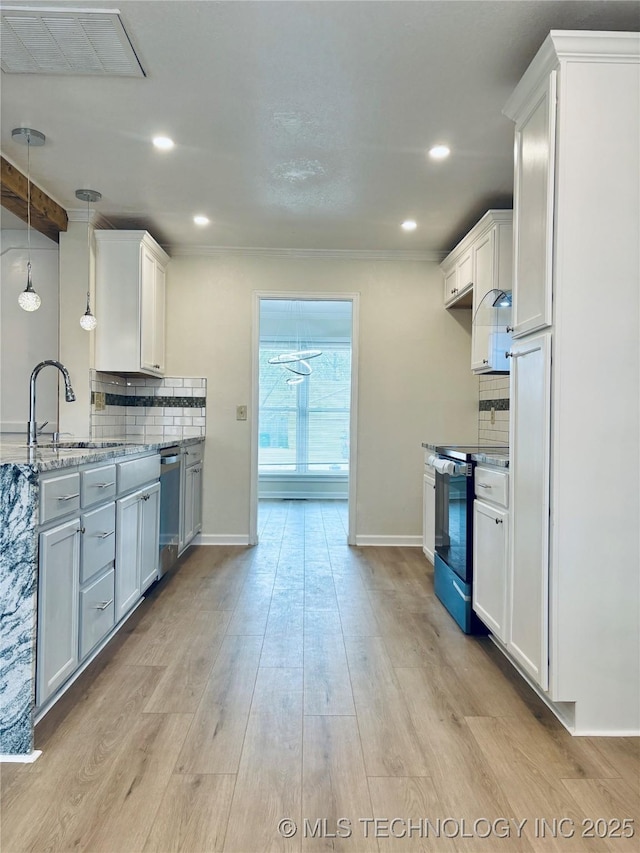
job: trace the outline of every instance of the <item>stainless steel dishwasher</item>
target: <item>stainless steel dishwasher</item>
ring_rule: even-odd
[[[180,494],[182,455],[179,446],[172,446],[161,450],[161,467],[160,482],[161,486],[160,509],[159,575],[163,575],[171,569],[178,559],[180,510]]]

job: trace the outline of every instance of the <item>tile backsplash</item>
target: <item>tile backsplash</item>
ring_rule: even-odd
[[[509,376],[496,375],[480,376],[479,387],[478,442],[481,445],[496,446],[509,446]],[[492,410],[494,422],[492,424]]]
[[[126,377],[91,371],[91,436],[94,440],[113,437],[121,437],[149,442],[161,440],[204,436],[206,423],[206,378],[165,377]]]

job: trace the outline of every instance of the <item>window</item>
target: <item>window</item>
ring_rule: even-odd
[[[283,352],[282,344],[261,340],[259,356],[259,473],[286,472],[323,475],[334,473],[348,474],[351,364],[351,348],[349,344],[323,341],[315,339],[301,343],[301,348],[320,348],[323,354],[311,360],[312,373],[296,385],[287,384],[287,379],[295,375],[281,366],[269,364],[268,359]]]

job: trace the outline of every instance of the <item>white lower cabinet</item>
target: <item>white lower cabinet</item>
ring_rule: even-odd
[[[509,515],[508,511],[478,500],[474,500],[474,529],[473,552],[474,575],[473,594],[473,610],[492,633],[504,643],[507,639],[508,546],[509,538]]]
[[[142,503],[140,545],[140,589],[143,594],[158,576],[159,552],[159,527],[160,505],[160,484],[156,483],[145,489]]]
[[[551,333],[544,332],[515,342],[511,349],[511,448],[510,452],[512,532],[511,536],[510,621],[507,645],[514,658],[539,686],[546,690],[549,683],[548,641],[549,627],[549,499],[551,364]]]
[[[423,552],[432,564],[434,562],[435,540],[435,475],[425,473],[423,477]]]
[[[195,465],[187,468],[185,472],[184,535],[184,539],[185,545],[191,542],[201,527],[201,498],[202,470],[201,465]]]
[[[87,584],[80,592],[80,659],[85,658],[108,633],[114,625],[115,619],[114,594],[114,580],[115,574],[112,566],[108,572]]]
[[[40,480],[40,520],[36,684],[36,704],[39,709],[54,700],[55,695],[136,603],[158,574],[160,498],[159,454],[144,454],[133,458],[115,459],[108,464],[80,465],[74,470],[44,472]]]
[[[200,531],[202,527],[202,482],[204,442],[198,442],[185,448],[185,462],[182,470],[180,535],[179,549],[181,554]]]
[[[40,558],[38,608],[37,702],[41,706],[73,672],[78,664],[78,597],[80,570],[80,518],[76,517],[39,535]]]
[[[159,517],[159,506],[160,484],[156,482],[118,500],[116,504],[116,558],[115,611],[116,621],[123,617],[139,599],[142,593],[157,576],[158,569]]]
[[[117,621],[127,613],[140,597],[140,530],[141,508],[141,492],[136,492],[131,495],[117,501],[116,518],[117,535],[116,546],[115,617]]]

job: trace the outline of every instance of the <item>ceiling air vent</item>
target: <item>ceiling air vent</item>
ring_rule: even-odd
[[[5,73],[129,76],[145,76],[118,13],[110,10],[94,11],[79,9],[56,10],[26,7],[4,7],[1,16],[0,44],[1,68]]]

